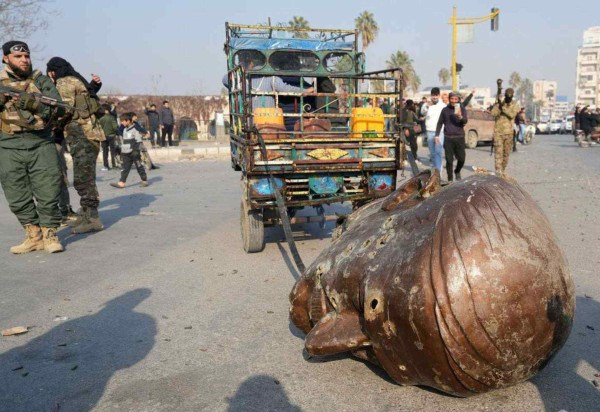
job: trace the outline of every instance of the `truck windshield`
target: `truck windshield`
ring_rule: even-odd
[[[285,71],[293,71],[310,72],[314,71],[319,67],[320,61],[318,57],[311,52],[305,51],[276,51],[270,56],[269,63],[274,70]]]

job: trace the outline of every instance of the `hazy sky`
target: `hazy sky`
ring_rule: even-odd
[[[372,11],[380,29],[378,37],[367,50],[367,67],[371,70],[385,67],[385,62],[397,49],[409,52],[424,87],[438,84],[437,73],[441,67],[450,67],[451,28],[447,23],[451,15],[453,3],[443,1],[357,0],[253,1],[129,0],[123,1],[57,0],[51,5],[59,14],[51,17],[49,29],[27,40],[41,50],[34,54],[34,65],[45,70],[45,64],[51,56],[65,57],[87,78],[92,72],[101,74],[104,81],[104,92],[117,92],[129,94],[218,94],[221,88],[221,78],[226,68],[223,50],[225,22],[248,24],[265,22],[270,15],[272,22],[287,22],[295,15],[303,16],[314,28],[353,28],[355,18],[364,10]],[[583,30],[600,24],[600,0],[550,2],[542,0],[499,1],[479,0],[455,0],[459,17],[475,17],[487,14],[494,5],[501,9],[500,30],[491,33],[489,21],[475,26],[475,43],[459,44],[458,61],[464,65],[463,82],[472,86],[488,86],[494,90],[497,77],[507,80],[513,70],[525,77],[558,81],[558,93],[573,99],[577,49],[581,45]]]

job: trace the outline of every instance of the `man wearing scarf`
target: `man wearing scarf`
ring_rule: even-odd
[[[97,93],[101,86],[101,79],[96,75],[92,75],[92,80],[89,82],[74,69],[71,64],[61,57],[54,57],[47,62],[47,74],[54,81],[63,101],[75,107],[77,110],[68,111],[64,118],[59,119],[59,123],[64,126],[64,133],[70,148],[70,152],[73,159],[73,168],[74,180],[73,185],[80,197],[81,213],[81,218],[70,224],[72,233],[84,233],[102,230],[103,226],[98,215],[99,195],[96,183],[96,162],[102,141],[106,139],[96,115],[100,108],[97,97]]]
[[[24,92],[17,98],[12,98],[0,92],[0,181],[10,208],[26,231],[26,238],[23,243],[10,249],[13,254],[21,254],[44,249],[50,253],[59,252],[64,250],[56,235],[56,231],[62,221],[58,205],[62,177],[58,156],[51,133],[51,120],[55,113],[60,115],[63,109],[54,109],[37,101],[31,93],[38,93],[60,100],[59,94],[51,80],[36,70],[32,70],[30,52],[27,44],[21,41],[9,41],[2,46],[4,67],[0,72],[0,85]]]
[[[514,132],[513,127],[515,119],[520,110],[519,104],[513,100],[514,92],[513,88],[506,88],[505,95],[503,101],[497,101],[492,108],[491,113],[495,118],[494,137],[495,165],[496,176],[506,177],[506,168],[508,164],[509,156],[513,148],[513,138]]]

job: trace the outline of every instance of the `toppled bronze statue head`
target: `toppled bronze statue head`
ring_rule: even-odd
[[[569,270],[547,219],[531,197],[516,184],[494,176],[473,176],[443,188],[439,187],[439,173],[425,172],[410,180],[387,198],[372,202],[350,215],[345,231],[313,262],[291,292],[291,319],[296,326],[306,333],[306,350],[313,355],[328,355],[347,352],[381,366],[397,382],[404,385],[426,385],[457,396],[466,396],[512,385],[528,379],[541,369],[562,346],[570,333],[574,312],[574,287]]]

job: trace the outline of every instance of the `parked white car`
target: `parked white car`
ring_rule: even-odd
[[[541,121],[536,124],[536,133],[539,134],[549,133],[549,123],[545,121]]]
[[[563,120],[559,119],[554,119],[556,120],[551,120],[551,122],[549,124],[549,133],[554,134],[559,134],[562,126]]]

